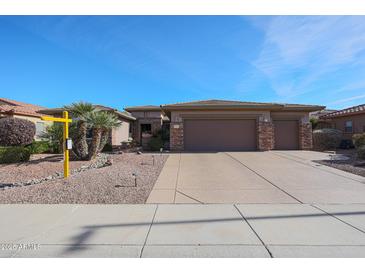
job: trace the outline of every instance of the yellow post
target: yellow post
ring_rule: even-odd
[[[63,118],[59,118],[53,117],[44,116],[43,115],[42,120],[48,121],[59,122],[63,123],[63,138],[64,158],[64,178],[70,177],[69,176],[69,149],[68,151],[66,142],[69,137],[69,126],[68,124],[72,122],[72,120],[68,118],[68,113],[67,111],[63,111]]]
[[[69,151],[67,148],[66,140],[69,138],[68,116],[68,112],[67,111],[63,111],[63,117],[65,121],[63,125],[63,137],[64,155],[64,178],[70,177],[69,176]]]

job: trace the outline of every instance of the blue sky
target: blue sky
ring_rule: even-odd
[[[330,108],[340,108],[365,103],[365,17],[310,16],[256,16],[40,16],[0,16],[0,96],[50,107],[55,107],[81,100],[121,108],[134,105],[159,104],[214,98],[232,100],[318,104],[326,105]]]

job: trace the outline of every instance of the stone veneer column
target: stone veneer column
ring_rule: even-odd
[[[184,150],[184,136],[183,123],[181,122],[171,122],[170,125],[170,150],[175,151],[180,151]]]
[[[299,142],[300,149],[305,150],[310,150],[313,148],[312,133],[312,126],[310,122],[300,122],[299,125],[299,138],[300,144]]]
[[[271,150],[274,149],[274,124],[270,121],[263,121],[261,118],[258,122],[257,130],[258,142],[258,150],[263,151]]]

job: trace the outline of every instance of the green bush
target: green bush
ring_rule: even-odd
[[[47,141],[35,141],[30,145],[26,146],[26,147],[30,152],[32,154],[39,154],[49,152],[51,151],[51,147],[49,142]]]
[[[318,124],[318,119],[313,117],[311,119],[310,117],[310,122],[312,125],[312,129],[315,130],[317,128]]]
[[[365,133],[360,133],[362,134],[354,134],[353,137],[353,143],[355,147],[355,148],[359,148],[365,146]]]
[[[113,149],[112,145],[108,143],[106,145],[105,143],[104,149],[103,147],[102,152],[111,152]]]
[[[339,145],[341,141],[342,137],[342,132],[339,130],[328,128],[323,129],[314,130],[313,133],[313,144],[314,148],[319,150],[336,149]]]
[[[2,164],[6,163],[4,164],[23,162],[29,161],[31,153],[30,152],[26,147],[18,146],[20,147],[4,147],[0,148],[0,163]]]
[[[159,151],[161,147],[162,149],[163,147],[163,141],[160,135],[155,136],[151,137],[150,142],[149,140],[148,146],[149,150],[154,151]]]
[[[53,123],[55,124],[46,127],[46,130],[40,137],[48,142],[49,146],[51,152],[56,153],[62,153],[63,151],[63,125],[60,123]]]

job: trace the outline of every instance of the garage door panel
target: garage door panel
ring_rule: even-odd
[[[275,149],[284,150],[292,150],[299,149],[299,130],[298,121],[294,120],[274,120],[275,142]]]
[[[214,119],[195,119],[193,120],[184,120],[184,142],[185,150],[194,151],[229,151],[252,150],[256,150],[256,120],[242,120]]]

